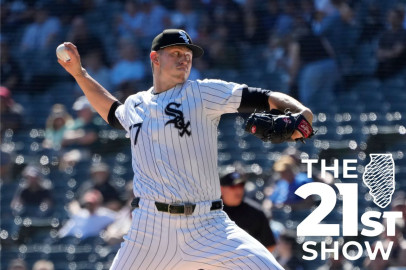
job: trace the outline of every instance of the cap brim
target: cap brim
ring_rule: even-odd
[[[159,49],[161,49],[173,46],[185,46],[192,50],[193,56],[193,58],[197,58],[201,57],[204,53],[204,50],[200,47],[196,45],[192,44],[178,43],[174,43],[176,44],[172,44],[165,46],[163,46]]]
[[[239,184],[247,182],[244,180],[246,179],[240,178],[236,179],[232,182],[232,185],[238,185]]]
[[[234,186],[238,185],[242,183],[244,183],[247,181],[243,178],[236,178],[238,179],[233,179],[233,181],[229,182],[231,181],[220,181],[221,186]]]

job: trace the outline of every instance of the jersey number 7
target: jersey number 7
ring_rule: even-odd
[[[132,128],[137,128],[136,133],[135,131],[134,144],[135,146],[137,143],[138,136],[142,125],[142,121],[141,123],[138,123],[131,126],[130,127],[129,129],[131,133]]]

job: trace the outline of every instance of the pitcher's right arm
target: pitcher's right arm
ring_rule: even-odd
[[[70,60],[66,62],[62,60],[58,59],[58,63],[70,74],[73,76],[92,106],[107,123],[109,123],[108,118],[109,112],[111,108],[114,103],[118,104],[118,100],[108,91],[88,74],[81,64],[81,60],[76,46],[69,42],[65,42],[64,44],[70,57]]]

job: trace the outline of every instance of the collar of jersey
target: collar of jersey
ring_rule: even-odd
[[[154,88],[153,86],[150,88],[151,92],[152,95],[157,96],[161,94],[166,93],[166,92],[175,90],[179,85],[182,85],[187,82],[186,80],[184,83],[178,84],[171,88],[167,90],[160,93],[156,93],[154,92]]]

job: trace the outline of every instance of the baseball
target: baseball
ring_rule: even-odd
[[[70,60],[70,57],[64,44],[60,44],[57,48],[56,50],[56,54],[58,58],[66,62]]]

